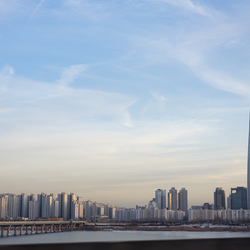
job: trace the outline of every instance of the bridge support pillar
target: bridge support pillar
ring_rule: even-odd
[[[11,226],[8,226],[7,231],[7,236],[11,236],[10,232]]]
[[[52,229],[54,229],[53,225],[51,225],[50,231],[51,233],[55,230]]]
[[[39,234],[39,227],[40,226],[36,225],[36,234]]]
[[[58,232],[59,232],[63,231],[61,229],[61,224],[59,224],[58,227]]]
[[[17,226],[15,226],[14,229],[14,236],[18,235],[17,234]]]
[[[48,233],[48,227],[49,226],[45,225],[45,233]]]
[[[24,225],[23,225],[21,226],[20,227],[20,235],[24,234],[23,233],[23,229]]]
[[[4,234],[4,227],[2,225],[1,230],[1,235],[3,238]]]
[[[34,229],[35,225],[32,225],[31,228],[31,234],[34,234]]]
[[[26,235],[28,235],[28,230],[29,228],[27,224],[26,229]]]
[[[42,225],[41,228],[41,233],[43,234],[44,233],[44,229],[45,225]]]

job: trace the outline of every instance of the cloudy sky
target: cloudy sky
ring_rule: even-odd
[[[0,0],[0,169],[0,193],[44,193],[74,192],[86,199],[130,207],[147,204],[156,189],[185,188],[189,191],[189,205],[199,205],[205,202],[213,203],[213,193],[216,187],[223,187],[228,195],[231,187],[246,186],[247,143],[250,100],[250,21],[249,16],[250,2],[246,0],[126,0],[122,1],[108,0],[62,0],[58,1],[44,0]]]

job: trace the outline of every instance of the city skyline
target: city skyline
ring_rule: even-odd
[[[57,2],[42,0],[6,1],[0,0],[0,154],[0,193],[41,193],[60,193],[62,189],[67,193],[74,192],[87,199],[128,207],[147,204],[154,190],[175,187],[179,190],[184,187],[188,190],[189,204],[213,203],[215,187],[222,187],[228,197],[232,188],[247,187],[247,170],[249,166],[248,144],[250,95],[249,72],[248,68],[250,55],[249,49],[250,29],[248,14],[249,1],[215,0],[141,0],[117,2],[110,0],[103,2],[95,0],[64,0]]]
[[[215,189],[213,202],[210,203],[204,200],[201,202],[204,204],[191,204],[187,201],[189,200],[188,191],[183,187],[178,191],[175,187],[171,187],[167,194],[166,189],[159,189],[155,190],[155,196],[152,200],[148,200],[147,204],[136,204],[135,207],[147,207],[151,209],[153,208],[173,210],[181,210],[187,212],[188,209],[192,209],[192,207],[204,207],[208,206],[208,208],[203,208],[206,209],[222,210],[227,209],[247,209],[247,188],[243,187],[231,188],[231,191],[226,198],[225,191],[220,187],[216,187]],[[0,193],[0,198],[5,195],[10,196],[15,195],[25,195],[31,197],[35,197],[34,193],[22,193],[16,194],[8,192],[4,193]],[[81,201],[92,201],[92,199],[83,199],[79,195],[75,195],[73,192],[67,193],[65,192],[61,192],[57,195],[73,195],[75,199],[76,197],[80,197]],[[42,195],[50,196],[55,198],[57,196],[53,192],[49,192],[49,194],[41,192],[36,195],[38,197]],[[102,204],[110,204],[109,202],[105,201],[100,202],[101,201],[93,201]],[[112,204],[112,205],[125,208],[134,208],[132,207],[121,206],[117,204]],[[230,203],[226,203],[226,199],[230,199]],[[232,200],[234,200],[234,205],[230,204]],[[233,199],[233,198],[236,194],[237,198]]]
[[[70,220],[68,219],[94,221],[97,219],[100,221],[131,221],[135,220],[142,221],[152,220],[157,221],[181,221],[185,220],[192,221],[217,221],[247,221],[250,217],[250,209],[247,210],[247,188],[241,187],[231,188],[231,195],[229,195],[227,205],[225,203],[225,192],[222,188],[216,187],[214,194],[214,204],[210,204],[206,202],[202,205],[194,205],[188,206],[188,192],[184,187],[179,191],[177,196],[177,191],[173,186],[168,193],[168,207],[166,203],[166,190],[158,189],[155,192],[155,197],[147,203],[149,205],[142,206],[138,205],[134,208],[121,207],[107,203],[101,203],[97,201],[85,200],[81,197],[73,193],[68,194],[64,192],[59,193],[58,195],[41,193],[36,195],[23,193],[19,194],[0,194],[0,220],[35,220],[52,218],[62,220]]]

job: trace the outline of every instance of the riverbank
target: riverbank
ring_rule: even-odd
[[[119,231],[179,231],[200,232],[250,232],[250,226],[247,225],[239,226],[215,225],[191,225],[169,226],[148,226],[134,225],[112,226],[107,225],[105,226],[88,226],[83,228],[83,230],[94,231],[110,231],[114,230]]]

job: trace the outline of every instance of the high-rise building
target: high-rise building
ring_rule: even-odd
[[[47,198],[47,194],[43,193],[41,195],[41,217],[45,218],[48,217],[48,213],[47,208],[48,207],[47,202],[48,202]]]
[[[247,208],[250,209],[250,114],[249,116],[249,128],[248,143],[248,151],[247,166]]]
[[[157,206],[157,204],[154,197],[151,201],[149,201],[148,205],[148,209],[155,209]]]
[[[47,216],[49,217],[53,217],[53,210],[54,196],[51,192],[51,194],[47,196]]]
[[[185,211],[187,214],[188,208],[188,197],[187,190],[184,188],[183,188],[179,191],[178,196],[178,210]]]
[[[55,201],[54,199],[53,213],[53,217],[59,217],[59,208],[60,204],[58,199],[56,199]]]
[[[157,189],[155,192],[155,201],[157,205],[158,209],[165,209],[166,207],[166,190],[161,189]]]
[[[91,218],[91,212],[93,204],[92,201],[88,200],[89,201],[85,201],[84,204],[84,216],[86,220],[90,220]]]
[[[221,187],[217,187],[214,193],[214,209],[217,210],[224,210],[226,208],[225,205],[225,192]]]
[[[77,199],[77,197],[74,193],[70,193],[68,196],[68,203],[69,215],[70,217],[68,218],[72,218],[72,216],[75,217],[75,209],[76,205],[75,203]]]
[[[231,193],[227,198],[227,209],[231,209]]]
[[[28,195],[27,195],[23,193],[21,195],[21,217],[23,217],[27,218],[28,216],[28,215],[29,207],[28,209],[29,203],[29,199]]]
[[[174,188],[176,187],[172,187],[169,191],[168,196],[168,210],[177,210],[177,189]]]
[[[17,195],[13,194],[12,194],[8,196],[8,201],[9,199],[8,206],[8,212],[9,218],[14,218],[15,220],[18,216],[18,213],[19,199]]]
[[[65,221],[68,217],[69,219],[68,212],[68,195],[64,192],[62,192],[61,195],[61,211],[62,217]]]
[[[8,197],[5,196],[7,195],[0,195],[0,218],[3,219],[1,218],[6,218],[7,216],[7,207]]]
[[[231,188],[231,208],[232,210],[247,209],[247,188],[243,187],[238,187],[236,188]]]

